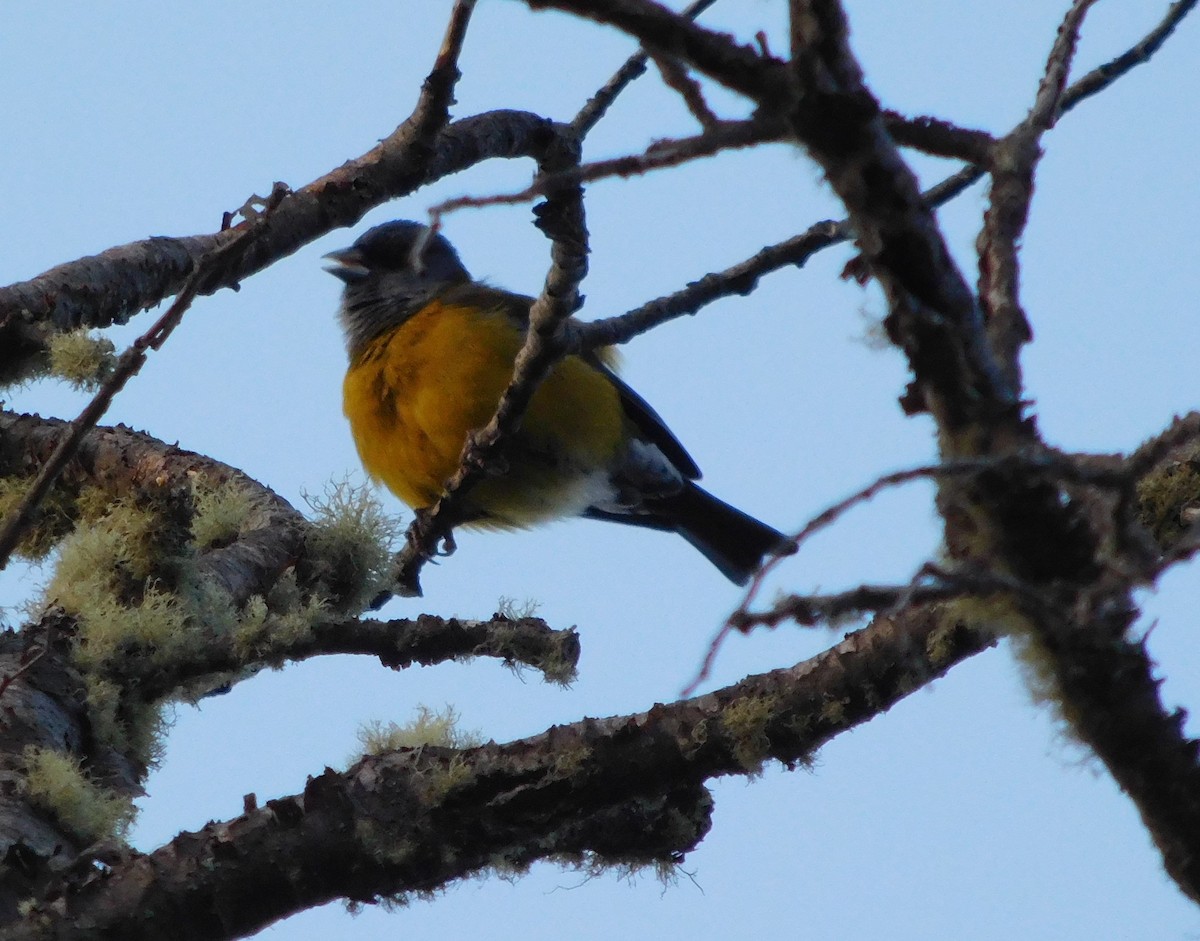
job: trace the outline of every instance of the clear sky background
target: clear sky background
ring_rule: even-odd
[[[1045,708],[1035,705],[1005,644],[821,750],[814,770],[716,782],[714,827],[677,884],[585,876],[542,864],[520,881],[474,880],[392,915],[372,908],[353,919],[337,904],[277,924],[264,937],[672,938],[725,939],[780,932],[812,939],[1197,939],[1199,915],[1168,880],[1133,807]],[[407,116],[439,43],[448,2],[46,3],[0,7],[0,81],[5,139],[0,146],[0,283],[26,279],[61,262],[146,236],[201,234],[276,179],[298,187],[368,149]],[[584,644],[579,681],[567,691],[485,662],[392,673],[367,658],[331,658],[259,676],[198,707],[179,707],[162,768],[152,775],[133,841],[147,851],[180,831],[239,814],[246,792],[265,799],[302,790],[305,776],[348,761],[361,722],[410,719],[419,704],[460,709],[463,725],[501,742],[583,717],[635,712],[678,697],[739,593],[679,538],[580,520],[521,534],[461,534],[458,555],[424,571],[425,599],[392,602],[383,613],[490,616],[501,598],[535,599],[552,626],[578,626]],[[1049,137],[1023,253],[1023,299],[1037,337],[1024,356],[1028,394],[1047,441],[1071,450],[1126,451],[1198,403],[1196,100],[1200,97],[1200,24],[1193,16],[1156,59],[1069,115]],[[690,447],[712,491],[787,530],[879,475],[933,457],[930,420],[905,418],[895,402],[907,379],[902,356],[867,339],[883,307],[878,293],[837,279],[851,249],[841,247],[766,280],[753,296],[724,301],[640,339],[625,349],[625,374]],[[340,284],[321,270],[320,256],[388,218],[418,218],[441,197],[511,190],[528,182],[530,164],[493,162],[377,210],[353,231],[336,232],[228,292],[201,301],[115,404],[108,417],[239,467],[293,502],[359,468],[339,406],[344,354],[334,315]],[[778,145],[642,179],[593,185],[588,205],[593,254],[585,317],[616,314],[840,213],[809,159]],[[853,42],[872,88],[886,106],[1002,133],[1025,114],[1066,1],[849,0]],[[567,120],[634,48],[622,35],[504,0],[481,0],[465,48],[456,117],[508,106]],[[805,592],[908,579],[939,541],[929,486],[917,484],[861,507],[781,569],[776,586]],[[547,245],[524,207],[456,213],[444,229],[475,276],[535,294],[547,270]],[[1200,704],[1196,568],[1188,566],[1145,595],[1145,619],[1171,704]],[[654,138],[694,132],[680,102],[650,74],[628,92],[588,142],[589,159],[638,151]],[[726,644],[712,686],[815,655],[841,635],[786,627]],[[1076,75],[1122,51],[1163,15],[1166,0],[1104,0],[1087,18]],[[782,1],[723,0],[703,20],[749,39],[762,28],[777,52],[787,48]],[[977,187],[939,215],[969,280],[984,191]],[[73,418],[85,400],[52,382],[10,394],[10,406]],[[0,604],[12,606],[35,593],[46,574],[15,567],[0,577]],[[913,159],[927,185],[954,167],[932,159]],[[727,117],[745,113],[729,95],[710,98]],[[119,345],[149,321],[111,332]]]

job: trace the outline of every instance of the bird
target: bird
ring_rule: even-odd
[[[469,433],[487,424],[512,376],[515,359],[524,342],[533,298],[473,280],[452,244],[442,234],[419,222],[399,220],[372,227],[347,248],[329,253],[327,270],[345,284],[338,313],[350,361],[343,385],[343,406],[359,456],[367,474],[417,511],[435,504],[457,467]],[[533,395],[520,427],[503,449],[504,471],[485,478],[465,495],[465,526],[515,530],[558,518],[578,516],[680,534],[734,584],[745,586],[769,554],[786,554],[791,544],[781,532],[711,495],[697,484],[701,470],[656,411],[618,376],[611,348],[565,357],[554,365]]]

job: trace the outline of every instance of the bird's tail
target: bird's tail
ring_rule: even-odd
[[[689,481],[680,493],[652,501],[653,509],[736,585],[745,585],[770,553],[786,554],[791,546],[788,538],[770,526],[726,503]]]

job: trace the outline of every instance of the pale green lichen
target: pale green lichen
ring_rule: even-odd
[[[519,620],[535,616],[541,605],[537,599],[527,598],[521,602],[507,596],[501,596],[498,601],[496,612],[497,616],[513,620]]]
[[[150,769],[157,766],[165,751],[165,736],[173,720],[172,706],[162,704],[149,704],[128,696],[122,686],[111,680],[95,675],[87,675],[85,681],[88,709],[93,731],[98,738],[124,754],[130,755]]]
[[[254,596],[244,605],[233,633],[235,652],[240,659],[249,663],[266,663],[272,666],[281,666],[288,653],[311,637],[314,628],[329,616],[328,606],[323,599],[316,597],[305,598],[300,590],[294,571],[290,569],[281,576],[266,597]]]
[[[535,661],[529,661],[528,665],[536,667],[542,674],[545,681],[565,688],[570,686],[577,677],[578,642],[572,630],[559,635],[556,643],[543,649],[541,656]],[[492,635],[495,648],[504,651],[518,651],[525,647],[523,634],[515,627],[511,629],[499,624],[493,624]],[[505,660],[505,665],[520,677],[526,664],[513,656]]]
[[[1139,518],[1161,546],[1172,546],[1192,525],[1183,511],[1200,505],[1200,465],[1192,455],[1189,460],[1173,462],[1138,480],[1136,487]]]
[[[86,328],[58,334],[51,337],[48,350],[48,367],[50,374],[66,381],[76,388],[88,392],[95,391],[112,373],[116,361],[114,344],[108,338],[93,336]]]
[[[730,740],[734,756],[743,769],[752,777],[760,774],[769,752],[770,744],[766,732],[767,725],[777,709],[778,697],[771,695],[759,696],[749,696],[725,707],[721,713],[721,723]]]
[[[482,735],[476,730],[463,730],[457,727],[461,715],[450,705],[439,711],[420,705],[413,720],[404,725],[376,720],[363,724],[359,729],[357,735],[363,754],[375,755],[401,748],[413,748],[428,745],[459,749],[475,747],[483,743]]]
[[[399,749],[410,749],[432,746],[449,749],[466,749],[479,746],[483,740],[479,732],[462,730],[458,726],[459,714],[450,704],[440,711],[436,711],[422,705],[417,707],[417,715],[411,722],[402,725],[392,722],[374,721],[362,724],[358,731],[358,738],[364,755],[378,755]],[[445,758],[445,764],[435,763],[423,768],[414,783],[420,784],[426,800],[437,803],[447,792],[470,781],[473,773],[470,765],[462,755],[452,755]]]
[[[138,657],[144,667],[166,666],[198,652],[212,634],[234,630],[237,615],[227,594],[198,573],[189,546],[173,549],[162,541],[163,523],[159,515],[126,499],[113,502],[87,526],[80,526],[61,542],[59,562],[45,593],[45,603],[58,605],[75,617],[78,627],[75,663],[83,670],[93,727],[100,738],[149,766],[161,755],[161,739],[165,722],[162,706],[138,700],[107,674],[110,667],[120,667],[130,657]],[[170,590],[158,575],[169,571],[173,584]]]
[[[392,548],[402,531],[399,519],[387,513],[370,485],[357,486],[343,480],[328,485],[323,496],[305,495],[305,499],[313,512],[312,528],[307,538],[307,547],[325,582],[330,597],[340,599],[338,606],[341,610],[357,612],[363,610],[380,592],[389,587]]]
[[[820,710],[820,717],[827,723],[834,726],[839,726],[845,721],[846,707],[849,702],[849,698],[826,697],[822,703]]]
[[[962,623],[997,634],[1020,634],[1029,630],[1029,620],[1015,599],[1009,594],[995,593],[987,595],[970,595],[959,597],[944,603],[943,616],[948,623]]]
[[[242,659],[250,659],[259,654],[269,644],[270,638],[271,613],[265,600],[260,594],[250,598],[241,610],[238,625],[234,632],[234,644],[237,655]]]
[[[86,520],[60,541],[58,565],[45,591],[43,605],[59,605],[78,622],[75,662],[84,673],[94,728],[102,739],[148,765],[159,755],[164,713],[157,703],[142,702],[125,684],[127,676],[162,669],[169,677],[173,665],[200,657],[213,640],[230,642],[243,669],[197,678],[171,690],[174,699],[194,700],[265,665],[279,666],[290,651],[310,637],[315,626],[332,616],[330,598],[344,596],[334,588],[352,580],[359,600],[373,596],[387,565],[393,527],[374,498],[361,488],[337,487],[315,505],[319,519],[312,540],[317,578],[326,584],[314,592],[301,591],[294,570],[281,577],[265,597],[253,597],[239,611],[226,591],[199,568],[197,548],[214,548],[235,539],[256,516],[252,492],[237,482],[211,486],[197,477],[190,494],[177,488],[149,490],[117,499],[87,493],[72,511]],[[128,668],[132,657],[137,659],[137,670]],[[190,525],[190,541],[180,534]]]
[[[42,500],[33,512],[31,523],[26,527],[15,549],[16,554],[30,562],[42,562],[71,530],[74,501],[59,488],[53,488]],[[0,519],[6,518],[15,511],[29,489],[32,480],[19,477],[0,477]]]
[[[256,508],[256,501],[251,491],[237,480],[230,480],[214,485],[202,477],[195,477],[192,486],[194,513],[191,525],[193,542],[196,549],[201,550],[226,545],[234,540],[243,530],[248,520],[253,518]]]
[[[592,748],[584,743],[580,745],[556,750],[551,773],[556,777],[567,779],[573,777],[585,766],[592,756]]]
[[[134,817],[135,809],[128,798],[100,787],[87,778],[76,760],[63,753],[48,749],[31,746],[24,751],[26,795],[30,802],[54,814],[60,823],[84,842],[91,843],[106,838],[123,838]]]
[[[143,583],[152,573],[155,562],[153,536],[159,524],[154,514],[127,501],[118,501],[110,506],[107,513],[92,526],[78,528],[62,541],[60,560],[46,592],[47,598],[64,607],[68,612],[77,614],[85,611],[101,597],[112,598],[133,584]]]
[[[941,669],[954,655],[956,647],[956,638],[962,625],[958,619],[948,616],[944,611],[939,618],[939,625],[927,635],[925,646],[927,658],[934,669]]]

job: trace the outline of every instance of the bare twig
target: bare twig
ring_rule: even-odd
[[[446,483],[443,494],[434,505],[417,513],[394,567],[395,590],[405,596],[420,596],[419,571],[459,522],[466,494],[487,476],[499,458],[506,440],[517,430],[538,385],[567,350],[559,328],[580,305],[578,288],[587,270],[587,241],[582,188],[578,183],[559,183],[549,190],[547,201],[535,208],[539,226],[551,240],[551,264],[542,293],[530,309],[525,342],[516,359],[512,379],[502,395],[492,418],[486,426],[470,435],[465,443],[457,471]],[[559,126],[559,138],[538,163],[543,173],[553,176],[579,164],[580,145],[568,126]]]
[[[647,50],[672,56],[687,62],[732,90],[757,101],[768,99],[787,101],[792,93],[785,63],[764,54],[761,49],[739,44],[730,36],[697,25],[687,17],[651,0],[523,0],[532,9],[552,8],[616,27],[639,41]]]
[[[1070,110],[1083,101],[1105,89],[1135,67],[1147,63],[1162,46],[1182,21],[1195,7],[1199,0],[1178,0],[1169,6],[1162,20],[1136,44],[1125,52],[1089,72],[1070,86],[1063,95],[1059,105],[1060,114]]]
[[[677,92],[683,100],[689,111],[705,131],[711,130],[720,125],[721,121],[706,102],[701,85],[688,74],[686,69],[676,60],[666,56],[655,54],[652,58],[662,77],[665,84]]]
[[[354,224],[371,208],[484,157],[528,155],[543,145],[545,119],[518,112],[499,112],[446,126],[458,72],[456,62],[474,0],[463,0],[453,9],[444,41],[411,116],[370,151],[281,199],[269,217],[248,218],[236,227],[200,237],[147,239],[57,267],[32,280],[0,289],[0,378],[23,375],[23,364],[41,354],[51,333],[87,326],[103,327],[124,320],[180,291],[204,259],[252,225],[260,230],[234,263],[212,272],[196,288],[201,296],[230,286],[335,228]]]
[[[689,281],[687,287],[649,302],[623,314],[584,323],[573,324],[573,349],[586,350],[602,346],[624,343],[672,319],[697,313],[702,307],[720,298],[751,293],[763,275],[790,266],[800,267],[817,252],[849,240],[851,233],[848,220],[825,220],[814,224],[806,231],[783,242],[765,247],[754,255],[722,271],[709,273]],[[930,207],[944,205],[982,177],[984,171],[975,167],[968,167],[951,175],[921,194]]]
[[[888,110],[882,114],[888,131],[898,144],[916,149],[934,156],[960,159],[973,164],[986,164],[989,158],[994,139],[985,131],[960,127],[948,121],[930,116],[908,118],[896,112]]]
[[[1057,120],[1070,66],[1084,16],[1095,0],[1074,0],[1061,24],[1032,107],[1024,121],[994,145],[991,163],[992,183],[984,225],[978,239],[979,267],[979,294],[987,319],[987,333],[1001,368],[1013,385],[1020,385],[1019,349],[1033,336],[1019,298],[1018,244],[1026,225],[1033,191],[1033,175],[1041,154],[1040,138]]]
[[[256,224],[241,230],[236,238],[217,247],[202,259],[170,308],[144,333],[136,339],[118,360],[112,372],[81,413],[71,424],[69,433],[63,437],[15,508],[8,513],[0,527],[0,569],[4,568],[24,532],[32,522],[37,508],[47,495],[86,434],[94,428],[115,397],[144,364],[150,349],[159,349],[182,319],[203,284],[214,274],[218,276],[231,261],[241,255],[259,230]],[[277,205],[286,190],[276,190],[278,197],[271,206]],[[269,212],[261,218],[269,218]]]
[[[872,499],[885,489],[922,479],[970,478],[985,473],[1001,475],[1041,473],[1064,483],[1086,484],[1111,490],[1129,487],[1128,471],[1122,464],[1106,465],[1084,462],[1071,455],[1046,452],[1035,458],[1016,455],[924,465],[886,474],[814,516],[788,542],[797,549],[820,530],[827,528],[853,508]],[[683,692],[687,696],[709,677],[725,638],[734,630],[745,632],[758,623],[772,627],[791,616],[807,627],[816,624],[818,618],[848,614],[869,609],[855,606],[871,600],[883,600],[890,589],[864,586],[847,593],[822,596],[794,596],[800,600],[785,599],[764,616],[749,609],[770,574],[789,554],[771,556],[753,576],[741,602],[714,636],[698,674]],[[945,583],[957,585],[950,594],[1009,592],[1032,598],[1033,589],[1022,582],[990,572],[960,568],[947,573],[938,568],[935,575]],[[936,601],[937,585],[928,596],[895,594],[890,603]],[[935,570],[925,567],[918,577]]]
[[[571,128],[577,138],[582,140],[603,117],[609,108],[625,88],[644,73],[647,67],[648,55],[642,50],[630,57],[604,86],[592,97],[571,122]],[[717,0],[695,0],[679,14],[687,19],[694,19],[714,4]]]
[[[808,230],[783,242],[765,247],[754,255],[719,272],[712,272],[689,281],[687,287],[651,301],[623,314],[592,321],[570,323],[570,350],[576,352],[626,342],[672,319],[696,313],[705,306],[720,298],[751,293],[763,275],[791,266],[802,267],[807,260],[821,250],[848,241],[851,233],[847,222],[827,220],[813,224]],[[923,192],[923,197],[930,206],[940,206],[954,198],[983,176],[983,170],[968,166]]]
[[[585,720],[510,743],[460,749],[427,746],[367,756],[344,773],[329,771],[310,779],[303,793],[274,800],[233,820],[182,835],[151,853],[115,861],[101,879],[86,871],[63,889],[71,905],[28,905],[21,938],[77,938],[85,930],[113,937],[135,936],[149,912],[163,913],[153,924],[160,936],[172,936],[197,923],[228,925],[228,911],[240,913],[234,931],[246,935],[281,917],[336,897],[368,898],[435,889],[502,860],[517,867],[554,854],[592,854],[599,862],[673,860],[696,844],[709,826],[710,800],[701,785],[717,775],[755,775],[767,760],[802,765],[823,743],[866,721],[994,642],[926,608],[892,619],[882,618],[805,663],[753,677],[706,695],[656,707],[642,714]],[[263,858],[288,860],[267,879],[252,880]],[[256,886],[255,906],[238,908],[229,900],[244,899],[247,884]]]
[[[807,259],[822,249],[845,241],[850,237],[845,222],[823,221],[815,224],[807,231],[783,242],[765,247],[754,255],[724,270],[707,274],[689,282],[687,287],[649,302],[623,314],[590,322],[573,324],[573,345],[581,351],[625,342],[676,317],[695,314],[707,304],[724,297],[751,294],[761,276],[788,266],[802,266]]]
[[[1038,89],[1033,106],[1025,122],[1028,126],[1044,130],[1052,128],[1057,121],[1072,62],[1075,54],[1084,17],[1096,0],[1074,0],[1059,28],[1058,34],[1047,61],[1043,77]]]
[[[680,165],[686,162],[711,156],[727,150],[752,146],[781,139],[784,130],[779,123],[760,119],[742,121],[722,122],[692,137],[656,141],[644,152],[584,164],[561,171],[539,175],[530,186],[518,191],[484,196],[462,196],[450,198],[429,208],[430,215],[436,220],[445,215],[462,209],[521,204],[547,194],[557,187],[592,182],[612,177],[626,178]]]

